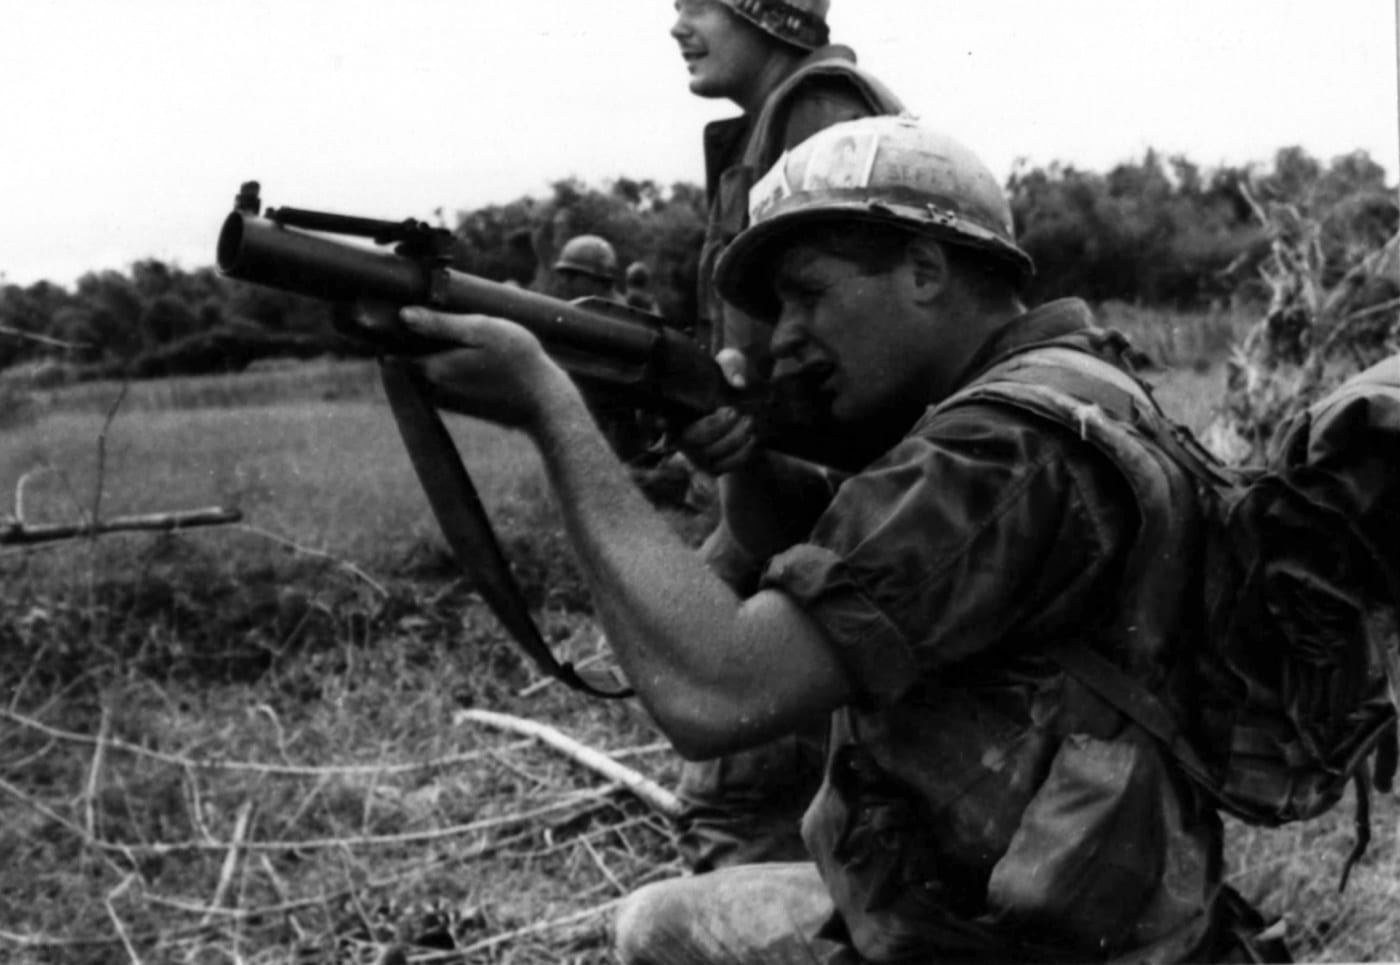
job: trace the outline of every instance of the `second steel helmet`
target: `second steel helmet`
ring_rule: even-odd
[[[825,18],[829,8],[829,0],[720,0],[729,8],[770,35],[783,42],[810,51],[828,43],[829,33]]]
[[[574,271],[612,284],[616,284],[617,268],[617,257],[613,246],[605,239],[596,235],[579,235],[565,243],[553,267],[555,271]]]
[[[1015,242],[1010,206],[996,178],[980,159],[962,144],[906,115],[857,119],[828,127],[785,153],[751,190],[749,198],[750,225],[727,247],[716,268],[716,286],[725,298],[742,308],[765,301],[773,243],[790,238],[793,231],[817,222],[848,220],[893,224],[950,243],[977,249],[1001,263],[1012,281],[1023,286],[1034,273],[1032,260]]]

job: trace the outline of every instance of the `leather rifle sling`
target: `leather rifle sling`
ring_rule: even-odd
[[[412,362],[384,358],[380,364],[381,377],[387,399],[412,464],[440,528],[461,568],[472,579],[472,584],[516,642],[542,672],[572,688],[601,698],[624,698],[632,695],[631,689],[607,690],[600,684],[600,675],[578,671],[572,664],[560,662],[546,644],[529,613],[522,590],[512,574],[471,477],[436,407],[430,402],[426,385]]]

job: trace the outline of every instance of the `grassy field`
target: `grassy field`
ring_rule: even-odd
[[[85,386],[36,395],[0,420],[0,489],[27,523],[223,505],[241,509],[243,524],[174,535],[116,535],[25,550],[0,548],[0,863],[0,960],[20,962],[586,962],[606,960],[605,924],[611,903],[641,882],[679,871],[667,826],[649,808],[553,751],[469,721],[462,712],[480,707],[544,720],[668,785],[677,764],[634,703],[591,701],[540,681],[459,578],[440,541],[367,367],[312,365],[239,377]],[[1336,886],[1352,837],[1350,804],[1306,827],[1267,832],[1231,827],[1230,880],[1274,915],[1284,915],[1299,959],[1321,961],[1400,960],[1400,934],[1390,911],[1397,871],[1395,804],[1376,802],[1373,844],[1343,895]],[[588,603],[530,450],[520,438],[459,419],[452,424],[547,637],[563,656],[579,662],[601,654]],[[1202,424],[1219,392],[1219,369],[1199,360],[1230,320],[1165,321],[1121,308],[1122,319],[1162,338],[1148,353],[1174,367],[1153,375],[1163,402],[1187,423]]]

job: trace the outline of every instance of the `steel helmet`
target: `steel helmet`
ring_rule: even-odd
[[[555,271],[574,271],[612,284],[616,284],[617,266],[617,257],[613,246],[605,239],[596,235],[580,235],[571,239],[563,246],[553,267]]]
[[[726,6],[768,34],[785,43],[810,51],[828,44],[829,32],[825,19],[829,8],[829,0],[721,0]]]
[[[1010,206],[997,180],[979,158],[959,142],[928,127],[909,115],[862,118],[829,126],[788,151],[755,185],[749,195],[749,227],[736,237],[717,263],[715,282],[722,296],[742,308],[761,303],[766,295],[773,243],[814,222],[846,219],[895,225],[949,243],[975,248],[1003,263],[1013,283],[1023,287],[1034,273],[1033,261],[1015,242]]]

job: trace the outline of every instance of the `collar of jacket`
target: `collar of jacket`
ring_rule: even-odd
[[[977,352],[955,384],[958,389],[966,385],[997,361],[1029,346],[1087,331],[1095,325],[1092,312],[1081,298],[1063,298],[1047,302],[1010,320]]]

